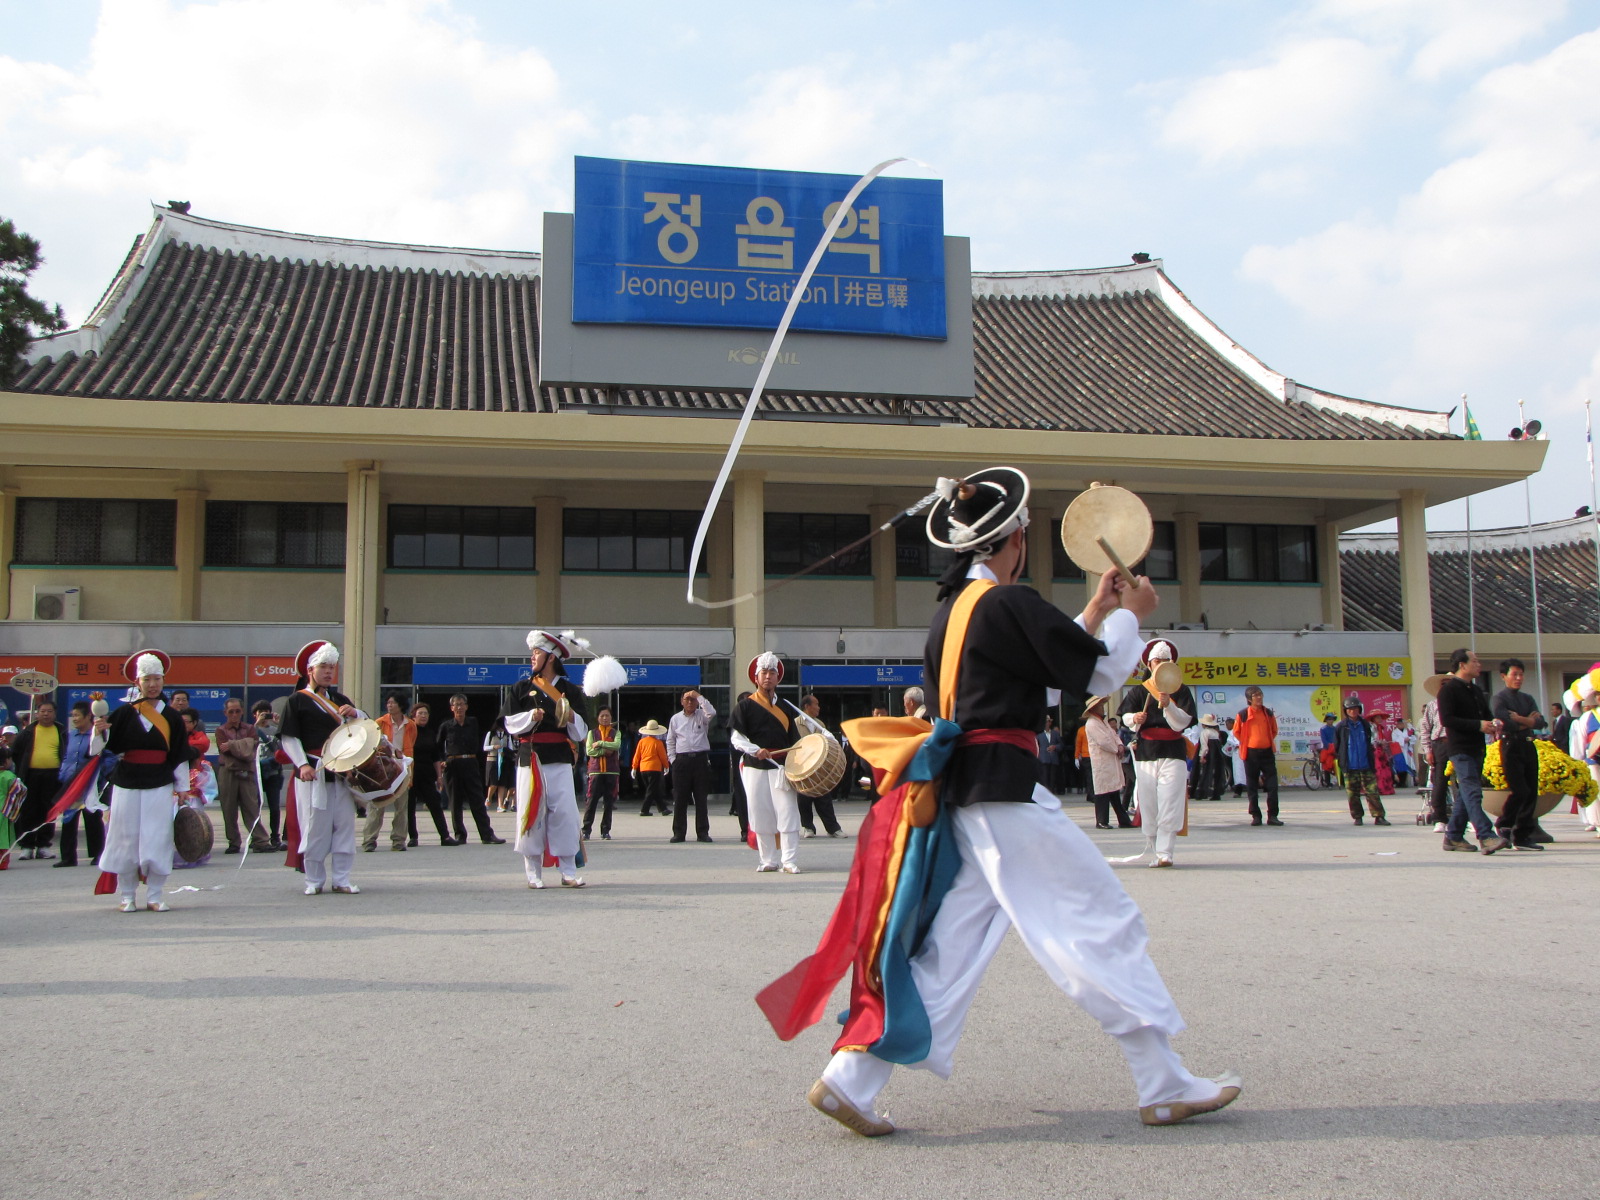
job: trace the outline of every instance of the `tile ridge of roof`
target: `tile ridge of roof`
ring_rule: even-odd
[[[1155,279],[1161,268],[1160,259],[1145,263],[1120,264],[1103,267],[999,271],[973,271],[971,275],[973,296],[998,298],[1047,297],[1076,298],[1119,295],[1156,289]]]
[[[1600,518],[1591,515],[1533,523],[1533,545],[1537,549],[1594,544]],[[1476,529],[1470,532],[1473,553],[1527,549],[1530,527],[1522,525]],[[1390,531],[1340,533],[1339,552],[1368,552],[1392,554],[1398,551],[1398,533]],[[1466,553],[1468,530],[1430,531],[1426,534],[1430,553]]]
[[[1293,401],[1359,419],[1365,419],[1400,428],[1408,427],[1448,435],[1448,414],[1405,408],[1341,396],[1299,384],[1281,372],[1276,371],[1232,338],[1194,304],[1161,269],[1156,270],[1160,298],[1186,326],[1247,378],[1275,399],[1285,403]]]

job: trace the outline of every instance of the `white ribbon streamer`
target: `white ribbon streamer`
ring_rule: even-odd
[[[880,162],[857,181],[839,205],[794,288],[782,318],[774,333],[697,529],[689,562],[686,599],[688,603],[707,609],[726,608],[754,598],[754,591],[723,601],[710,601],[699,598],[694,594],[695,579],[709,527],[769,376],[794,315],[823,254],[856,200],[868,184],[890,166],[909,160],[903,156]]]

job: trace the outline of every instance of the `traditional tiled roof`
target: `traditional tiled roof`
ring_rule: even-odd
[[[1464,532],[1428,534],[1433,627],[1437,632],[1532,633],[1532,575],[1529,559],[1527,526],[1473,532],[1471,610],[1467,582],[1467,540]],[[1600,594],[1596,573],[1595,518],[1583,517],[1533,526],[1541,632],[1553,634],[1594,634],[1600,630]],[[1397,537],[1393,535],[1345,535],[1339,544],[1345,629],[1359,631],[1402,629]]]
[[[570,408],[735,413],[745,393],[537,386],[540,255],[350,241],[257,230],[160,210],[83,328],[35,342],[15,391],[119,398],[535,412]],[[1298,385],[1247,354],[1196,310],[1155,263],[1086,271],[976,274],[973,282],[976,395],[971,403],[767,393],[760,408],[769,415],[925,419],[982,427],[1314,440],[1449,438],[1444,415],[1351,400]]]

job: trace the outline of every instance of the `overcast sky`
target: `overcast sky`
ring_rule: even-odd
[[[1172,279],[1235,339],[1274,368],[1320,389],[1383,402],[1445,411],[1466,392],[1484,436],[1501,439],[1516,422],[1518,397],[1553,435],[1545,469],[1533,482],[1535,520],[1564,517],[1589,500],[1583,402],[1600,388],[1600,0],[1361,0],[1036,3],[864,0],[797,5],[612,3],[591,6],[510,0],[50,0],[0,0],[0,211],[43,241],[47,261],[32,290],[81,321],[148,220],[148,202],[187,199],[203,217],[315,234],[536,250],[543,210],[570,210],[573,154],[858,173],[885,157],[913,155],[945,182],[947,232],[971,236],[976,269],[1087,267],[1124,262],[1137,250],[1162,258]],[[1521,523],[1521,485],[1474,501],[1475,526]],[[1430,511],[1430,528],[1459,528],[1460,504]]]

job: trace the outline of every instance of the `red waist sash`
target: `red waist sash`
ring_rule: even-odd
[[[1138,735],[1145,740],[1158,741],[1171,741],[1183,739],[1182,733],[1166,725],[1151,727],[1147,725],[1141,728]]]
[[[994,728],[965,731],[961,734],[956,743],[958,748],[989,744],[1008,744],[1032,754],[1037,754],[1036,734],[1028,730],[1015,728]]]
[[[167,757],[167,752],[163,750],[143,749],[135,749],[124,752],[121,756],[121,761],[134,765],[154,765],[165,764]]]
[[[570,740],[565,732],[537,732],[522,738],[523,741],[531,743],[543,743],[547,744],[566,743]]]

